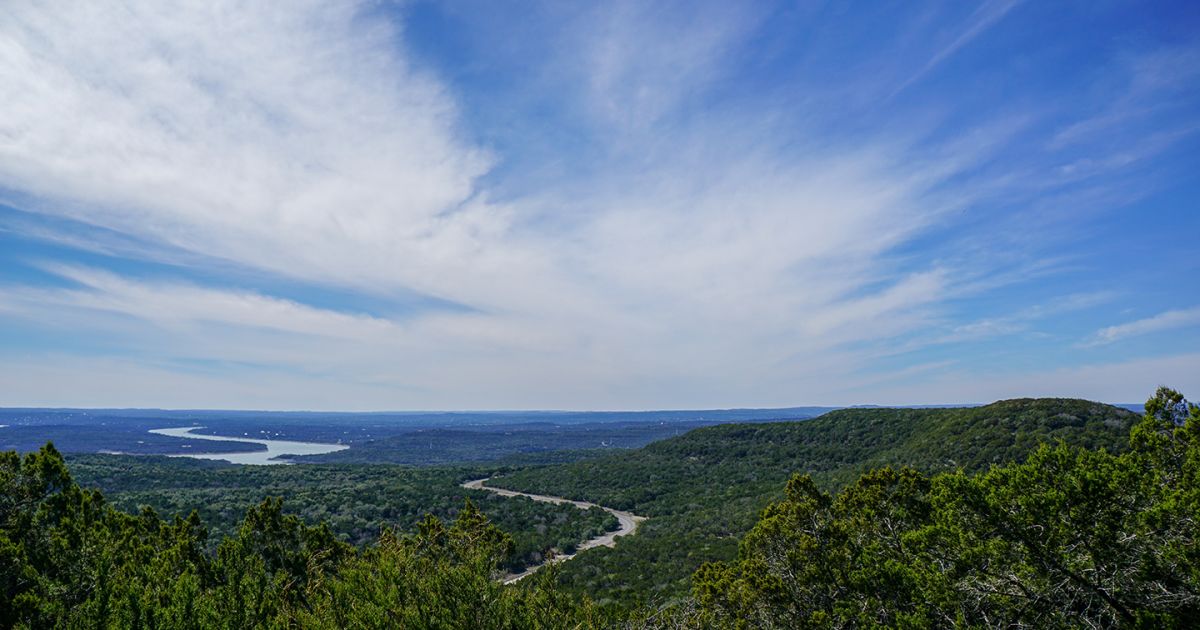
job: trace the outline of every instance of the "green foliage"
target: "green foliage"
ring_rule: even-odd
[[[513,550],[513,539],[493,524],[467,499],[450,527],[430,514],[411,535],[388,529],[377,543],[361,553],[337,538],[326,525],[307,526],[301,518],[285,513],[281,499],[268,499],[249,510],[234,534],[220,541],[215,554],[206,553],[206,533],[197,515],[165,521],[148,508],[133,516],[109,506],[99,492],[81,490],[71,478],[60,454],[50,445],[21,459],[15,452],[0,453],[0,626],[24,628],[271,628],[275,627],[538,628],[595,627],[602,620],[588,602],[546,591],[544,579],[521,588],[506,587],[497,579]]]
[[[134,516],[113,510],[96,491],[83,491],[73,483],[60,454],[50,445],[21,459],[13,452],[0,454],[0,484],[3,500],[0,517],[0,624],[6,627],[124,627],[167,624],[181,612],[191,610],[196,584],[211,577],[210,564],[202,552],[205,531],[196,518],[162,521],[151,509]]]
[[[487,476],[492,469],[436,468],[413,468],[383,465],[237,466],[179,458],[137,457],[84,455],[72,457],[69,464],[82,486],[99,486],[113,506],[133,514],[146,505],[165,515],[197,512],[209,529],[213,548],[223,538],[236,534],[246,510],[270,497],[283,497],[282,509],[311,525],[326,524],[337,538],[360,548],[375,541],[389,527],[411,532],[427,513],[446,520],[455,519],[465,498],[470,498],[488,518],[513,536],[514,550],[506,560],[506,568],[514,573],[540,561],[553,550],[565,551],[580,542],[617,527],[616,519],[602,510],[581,511],[573,506],[542,503],[523,498],[505,498],[486,491],[462,489],[459,484],[464,478]]]
[[[422,522],[418,534],[410,536],[384,535],[379,543],[341,570],[333,581],[313,597],[312,611],[302,611],[295,617],[301,627],[374,628],[530,628],[595,627],[601,619],[587,602],[557,596],[544,580],[527,589],[505,587],[495,579],[494,571],[512,541],[468,503],[450,528],[432,515]]]
[[[480,504],[462,494],[451,519],[427,513],[404,528],[385,527],[374,542],[351,546],[332,526],[289,510],[289,499],[258,499],[229,533],[214,541],[199,513],[165,519],[149,507],[130,513],[76,484],[59,453],[51,445],[25,456],[0,452],[0,628],[576,628],[1079,627],[1190,628],[1200,624],[1200,410],[1172,390],[1159,389],[1139,424],[1111,408],[1078,401],[1012,401],[974,410],[853,410],[810,423],[721,428],[656,445],[634,462],[663,464],[661,471],[634,466],[626,479],[648,483],[640,490],[627,483],[607,489],[661,528],[622,539],[615,551],[595,550],[508,587],[501,580],[519,543]],[[269,481],[303,490],[300,467],[287,472],[183,466],[195,483],[155,481],[85,460],[84,467],[130,493],[230,490],[242,500],[252,497],[252,482]],[[386,489],[383,471],[443,488],[478,470],[425,471],[312,467],[335,502]],[[604,593],[615,600],[640,598],[670,602],[668,606],[618,609],[580,596],[572,574],[630,590]],[[699,568],[681,595],[657,573],[666,562],[680,559]],[[547,483],[548,468],[509,475],[512,481]],[[785,470],[811,471],[790,476],[779,495],[762,489]],[[566,475],[562,480],[587,493],[586,479]],[[1125,442],[1100,449],[1117,433]],[[590,469],[613,482],[613,470]],[[834,440],[841,440],[848,455],[839,455]],[[681,470],[695,478],[681,483]]]
[[[692,573],[707,561],[734,559],[738,540],[753,527],[760,510],[781,497],[780,490],[794,471],[806,471],[817,486],[828,491],[850,484],[863,472],[883,466],[909,466],[925,472],[960,469],[977,472],[994,463],[1021,461],[1040,445],[1058,440],[1089,449],[1125,450],[1136,413],[1106,405],[1074,399],[1018,399],[975,408],[929,409],[844,409],[807,421],[726,425],[703,428],[630,452],[564,465],[516,471],[492,483],[497,486],[588,501],[652,517],[635,536],[620,539],[615,549],[594,551],[564,567],[561,581],[570,591],[628,607],[677,601],[689,591]]]
[[[1118,454],[1058,444],[1041,446],[1026,461],[996,467],[975,476],[960,470],[929,477],[914,470],[884,468],[865,475],[833,497],[822,492],[807,475],[792,477],[784,500],[769,507],[741,544],[738,561],[707,564],[695,575],[694,592],[700,609],[695,619],[701,625],[792,628],[865,626],[908,627],[1195,627],[1200,618],[1200,543],[1196,536],[1200,502],[1200,411],[1171,390],[1161,389],[1147,405],[1147,416],[1131,431],[1131,450]]]

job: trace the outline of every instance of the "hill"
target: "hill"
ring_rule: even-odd
[[[470,501],[464,501],[450,522],[428,514],[410,530],[391,528],[359,548],[339,541],[329,525],[288,514],[281,499],[267,499],[249,509],[238,527],[213,544],[199,514],[163,520],[152,508],[129,514],[74,482],[61,455],[50,445],[24,456],[0,451],[0,627],[318,628],[373,627],[638,628],[783,627],[1195,627],[1200,615],[1200,547],[1194,528],[1200,509],[1200,409],[1172,390],[1160,387],[1139,423],[1111,407],[1078,401],[1007,401],[973,412],[863,411],[743,434],[744,426],[701,431],[639,455],[658,459],[672,480],[671,460],[702,474],[687,485],[659,486],[663,493],[632,498],[658,510],[654,521],[681,535],[624,537],[614,553],[591,551],[512,586],[503,584],[504,566],[519,545]],[[739,520],[755,497],[744,496],[741,503],[706,503],[716,497],[736,497],[775,469],[752,467],[802,456],[821,471],[794,474],[739,542],[735,559],[703,563],[691,578],[691,593],[673,606],[658,606],[675,588],[670,582],[645,596],[653,606],[603,606],[571,592],[586,585],[558,583],[556,570],[600,576],[612,583],[664,583],[657,571],[669,560],[713,553],[696,545],[706,532],[685,530],[689,518]],[[941,473],[884,466],[844,482],[844,472],[874,460],[907,457]],[[131,491],[157,488],[156,479],[109,468],[96,477]],[[326,466],[322,476],[356,494],[352,470]],[[825,461],[831,438],[859,458],[850,464]],[[451,470],[418,469],[413,474],[454,477]],[[230,480],[213,477],[198,486],[227,487]],[[880,426],[895,429],[896,440],[879,439]],[[524,521],[519,515],[500,512],[497,520]],[[1067,444],[1113,447],[1119,454]],[[383,476],[403,468],[375,467]]]
[[[588,501],[649,516],[638,535],[622,539],[615,548],[589,552],[563,568],[560,579],[568,589],[626,605],[667,601],[683,595],[690,586],[690,575],[704,562],[734,558],[738,541],[752,527],[763,508],[781,498],[785,482],[795,472],[808,472],[819,487],[831,492],[845,486],[866,470],[885,465],[907,465],[926,472],[959,469],[975,473],[993,464],[1022,461],[1040,444],[1061,441],[1071,445],[1120,452],[1127,448],[1129,429],[1139,416],[1125,409],[1076,399],[1017,399],[971,408],[906,409],[860,408],[838,410],[806,421],[725,425],[702,428],[628,452],[567,464],[514,472],[492,482],[495,486]]]

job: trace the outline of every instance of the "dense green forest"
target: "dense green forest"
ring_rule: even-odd
[[[466,499],[451,522],[429,515],[410,530],[390,529],[361,549],[341,541],[328,524],[309,525],[271,498],[251,508],[233,533],[213,545],[200,515],[163,519],[150,508],[133,515],[116,508],[98,491],[81,489],[53,446],[20,458],[14,451],[0,455],[0,625],[20,627],[224,627],[505,628],[632,627],[1196,627],[1200,615],[1200,409],[1166,388],[1151,398],[1142,421],[1109,407],[1080,401],[1009,401],[974,410],[847,410],[806,424],[713,427],[630,454],[628,485],[610,486],[618,474],[605,459],[517,472],[504,482],[549,483],[557,470],[564,486],[597,501],[648,512],[647,531],[621,540],[614,551],[597,550],[512,587],[498,582],[514,540]],[[639,542],[670,543],[661,533],[650,536],[650,524],[685,522],[690,512],[727,513],[730,528],[750,509],[747,532],[723,561],[701,563],[684,593],[657,607],[606,607],[578,595],[569,573],[599,557],[620,557]],[[686,483],[695,497],[689,502],[675,490]],[[740,484],[764,495],[738,493]],[[767,508],[753,508],[765,495]]]
[[[1129,451],[1120,455],[1058,445],[1041,445],[1025,462],[1000,466],[972,476],[961,469],[931,477],[911,468],[882,468],[863,475],[835,496],[823,492],[808,475],[795,475],[787,484],[785,499],[770,506],[740,544],[737,562],[706,564],[694,577],[700,624],[724,627],[1020,627],[1043,628],[1094,627],[1191,628],[1200,626],[1200,411],[1174,392],[1162,390],[1147,405],[1147,418],[1131,430]]]
[[[134,514],[145,505],[164,515],[187,515],[195,509],[209,531],[211,547],[227,536],[234,535],[245,512],[269,497],[281,497],[284,511],[298,516],[308,525],[326,524],[339,540],[360,547],[375,541],[389,526],[411,532],[425,515],[429,514],[451,521],[467,497],[494,523],[513,536],[514,548],[504,564],[512,573],[542,561],[548,553],[572,553],[578,543],[617,527],[616,519],[599,508],[582,511],[573,506],[537,502],[524,498],[504,498],[491,493],[459,487],[463,479],[488,476],[497,468],[416,468],[382,465],[241,466],[184,458],[77,455],[68,459],[73,475],[82,486],[100,488],[112,506]]]
[[[805,471],[825,491],[838,490],[869,469],[886,465],[910,465],[927,472],[962,468],[969,472],[982,470],[991,464],[1023,460],[1040,444],[1062,440],[1071,445],[1117,452],[1127,448],[1128,432],[1138,415],[1120,408],[1082,400],[1062,399],[1024,399],[1004,401],[977,408],[925,409],[844,409],[801,422],[724,425],[704,428],[636,450],[567,465],[516,471],[491,483],[495,486],[585,500],[651,517],[635,536],[621,541],[617,548],[594,551],[562,568],[562,584],[572,592],[591,595],[603,603],[660,605],[682,598],[690,588],[692,574],[703,562],[735,558],[738,541],[754,524],[761,510],[782,496],[783,487],[794,471]]]

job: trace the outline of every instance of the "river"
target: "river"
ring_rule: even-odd
[[[518,574],[505,576],[503,580],[505,584],[512,584],[536,572],[548,564],[568,561],[572,559],[580,552],[596,547],[615,547],[617,537],[634,533],[638,527],[647,517],[587,502],[571,500],[566,498],[515,491],[482,485],[491,478],[484,478],[464,482],[460,485],[466,489],[483,490],[507,497],[522,496],[536,501],[560,504],[571,504],[580,509],[584,510],[594,507],[599,507],[617,518],[619,525],[618,530],[599,535],[578,545],[576,553],[562,555],[532,566]]]
[[[268,447],[265,451],[222,453],[182,453],[171,456],[227,461],[235,464],[250,465],[276,465],[293,463],[283,457],[289,456],[326,454],[347,449],[348,445],[277,440],[269,440],[245,437],[232,437],[191,433],[206,427],[200,426],[154,429],[148,432],[171,437],[217,441],[228,441],[260,444]]]

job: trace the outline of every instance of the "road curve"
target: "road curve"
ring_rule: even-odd
[[[639,524],[648,518],[631,513],[586,502],[570,500],[565,498],[527,493],[485,486],[482,484],[492,478],[483,478],[462,483],[461,487],[474,490],[482,490],[508,497],[522,496],[537,501],[559,504],[571,504],[583,510],[598,506],[618,519],[619,529],[586,541],[578,545],[576,553],[558,556],[553,559],[530,567],[521,573],[508,575],[504,579],[505,584],[514,583],[534,573],[551,562],[563,562],[571,559],[580,552],[597,547],[614,547],[616,538],[635,532]]]

